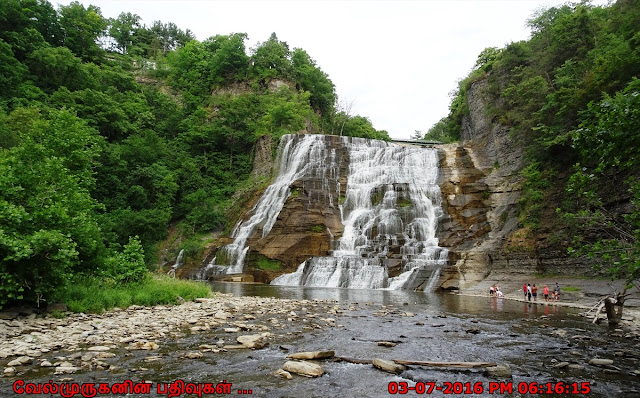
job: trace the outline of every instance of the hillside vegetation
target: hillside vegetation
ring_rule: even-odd
[[[233,193],[247,181],[252,167],[252,151],[257,138],[263,135],[279,136],[295,132],[330,133],[388,139],[387,132],[375,130],[367,118],[351,115],[337,107],[334,84],[303,49],[292,49],[274,34],[254,48],[245,49],[246,33],[213,36],[201,41],[174,24],[156,21],[150,26],[143,25],[139,16],[124,12],[116,19],[104,19],[99,8],[74,2],[56,9],[46,0],[3,0],[0,4],[0,242],[0,307],[23,300],[38,303],[76,278],[95,278],[115,284],[127,284],[144,278],[154,257],[154,245],[166,236],[170,225],[177,225],[186,235],[224,229],[230,221],[224,217]]]
[[[573,254],[592,256],[595,265],[607,268],[613,276],[626,278],[630,287],[640,279],[640,156],[640,0],[619,0],[609,6],[595,7],[588,1],[567,4],[539,11],[528,20],[531,36],[530,40],[510,43],[503,48],[487,48],[480,54],[472,72],[460,82],[453,96],[449,114],[430,130],[427,137],[452,141],[459,139],[464,116],[468,114],[467,92],[476,80],[487,79],[490,87],[491,105],[486,111],[494,121],[510,127],[514,144],[525,148],[527,166],[521,171],[524,178],[520,223],[537,237],[564,246]]]

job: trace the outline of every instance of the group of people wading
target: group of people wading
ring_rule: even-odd
[[[499,286],[497,286],[494,284],[489,288],[489,292],[491,297],[503,297],[504,295]]]
[[[524,300],[529,302],[533,301],[537,301],[538,289],[535,283],[533,285],[525,283],[523,287]],[[556,282],[553,292],[550,293],[549,287],[545,284],[542,290],[543,295],[546,302],[551,301],[558,301],[560,296],[560,288],[558,283]],[[499,286],[496,286],[495,284],[489,287],[489,293],[491,297],[503,297],[504,295]]]
[[[524,300],[531,302],[533,297],[533,301],[537,301],[537,296],[538,288],[534,283],[532,287],[531,284],[523,284],[523,288]],[[558,283],[556,283],[553,291],[550,296],[550,291],[547,285],[544,285],[543,289],[544,301],[558,301],[560,296],[560,288]]]

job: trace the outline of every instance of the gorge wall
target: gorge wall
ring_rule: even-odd
[[[440,186],[442,190],[443,206],[448,216],[441,224],[439,231],[440,244],[450,249],[450,264],[443,273],[440,283],[442,288],[452,289],[469,287],[493,273],[587,275],[594,271],[585,260],[568,257],[565,246],[550,243],[547,237],[534,234],[521,227],[518,218],[522,179],[520,171],[524,164],[523,148],[511,137],[508,128],[492,121],[486,108],[490,105],[486,78],[473,83],[468,92],[469,113],[464,119],[460,143],[439,146],[442,151]]]

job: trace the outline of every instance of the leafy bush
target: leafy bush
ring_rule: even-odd
[[[129,242],[124,247],[122,252],[116,252],[106,259],[103,275],[118,284],[125,284],[142,281],[148,276],[148,270],[144,261],[144,251],[140,242],[139,237],[129,237]]]

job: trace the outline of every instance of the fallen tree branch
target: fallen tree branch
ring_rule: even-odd
[[[339,357],[337,356],[332,360],[337,361],[342,361],[350,363],[359,364],[372,364],[373,361],[371,360],[346,357]]]
[[[605,307],[605,300],[609,298],[607,296],[606,298],[602,299],[594,315],[594,319],[593,319],[592,323],[594,323],[598,322],[599,316],[599,315]]]

